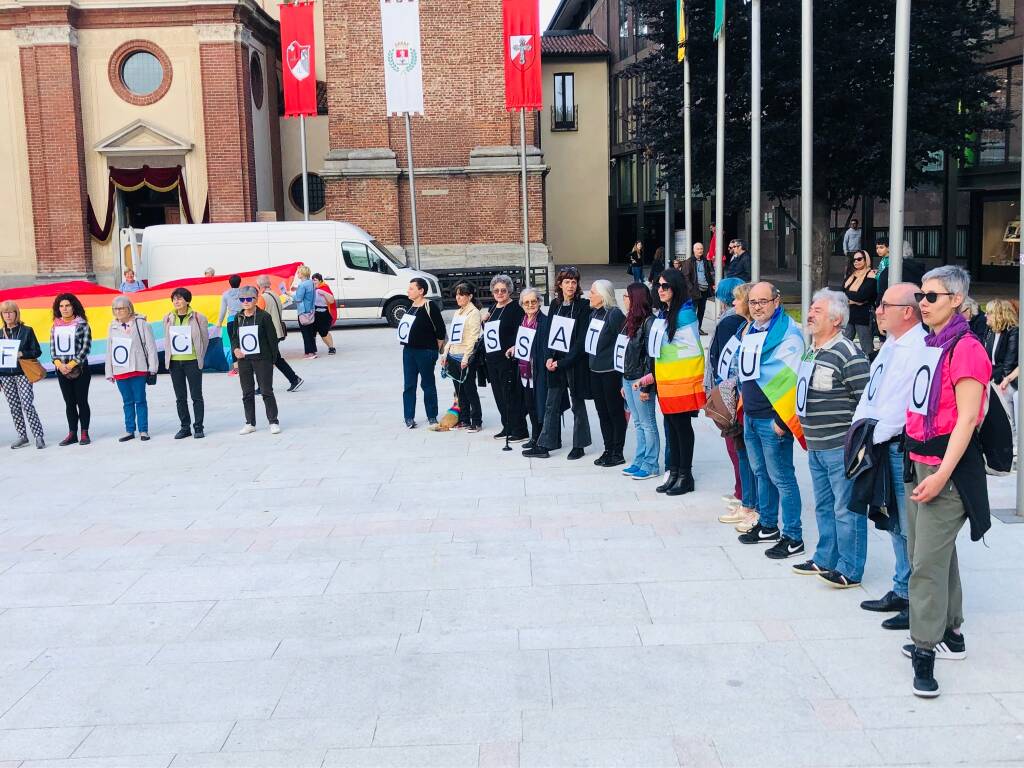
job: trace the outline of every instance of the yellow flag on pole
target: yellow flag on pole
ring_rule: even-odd
[[[685,0],[677,0],[677,42],[678,46],[677,61],[682,62],[685,57],[686,29],[685,25],[684,4]]]

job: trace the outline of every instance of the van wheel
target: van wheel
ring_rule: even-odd
[[[383,316],[391,327],[397,327],[400,321],[411,305],[411,300],[398,298],[391,300],[385,305],[384,314]]]

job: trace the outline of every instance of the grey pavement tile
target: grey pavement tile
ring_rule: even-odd
[[[497,653],[406,654],[389,657],[357,657],[305,660],[298,666],[274,712],[275,717],[364,716],[369,713],[418,714],[423,712],[502,711],[546,705],[551,701],[547,657],[544,652]]]
[[[325,750],[297,750],[295,751],[272,751],[241,753],[216,752],[210,753],[180,753],[175,756],[170,768],[321,768],[325,755]]]
[[[173,754],[157,755],[59,759],[55,760],[29,760],[22,763],[20,768],[168,768],[174,758]]]
[[[648,768],[676,768],[679,764],[672,738],[643,739],[599,740],[554,743],[524,742],[520,748],[520,768],[546,768],[551,765],[566,768],[631,768],[636,765]]]
[[[74,752],[74,757],[118,757],[139,755],[172,754],[183,752],[218,752],[235,723],[229,722],[174,722],[138,725],[101,725],[94,728]]]
[[[416,591],[426,589],[462,589],[469,583],[479,588],[530,586],[530,560],[529,556],[507,557],[475,557],[432,557],[406,558],[398,569],[392,560],[340,562],[327,588],[327,594],[350,593]]]
[[[682,557],[679,553],[663,551],[648,552],[643,557],[627,558],[616,550],[606,551],[576,552],[568,555],[533,554],[533,583],[538,586],[568,584],[597,584],[689,581],[712,581],[718,579],[735,579],[736,571],[721,548],[693,548]]]
[[[539,710],[527,710],[522,713],[523,742],[538,742],[544,744],[553,744],[605,739],[624,739],[670,737],[675,735],[676,716],[672,708],[645,705],[629,707],[610,707],[562,708]]]
[[[120,603],[145,602],[164,602],[174,600],[246,599],[272,597],[322,595],[334,571],[334,564],[329,562],[301,563],[296,562],[240,567],[216,566],[191,568],[148,574],[139,579],[120,599]]]
[[[9,571],[0,577],[0,606],[12,608],[111,604],[140,578],[144,576],[144,571],[119,571],[103,572],[91,571],[72,573],[14,573]]]
[[[49,674],[49,670],[28,669],[0,674],[0,715],[8,710]]]
[[[241,720],[236,723],[222,748],[223,752],[250,752],[316,750],[332,748],[370,746],[375,731],[376,717],[314,718],[310,719],[276,718],[264,720]]]
[[[148,663],[154,664],[178,664],[256,660],[264,660],[273,657],[281,642],[277,640],[243,640],[241,641],[201,641],[178,643],[169,643],[161,647]]]
[[[415,746],[469,744],[475,745],[487,742],[518,742],[522,740],[522,726],[520,710],[503,712],[469,712],[454,714],[440,713],[429,715],[380,715],[373,740],[373,747],[390,746]]]
[[[291,662],[220,663],[169,667],[159,665],[121,668],[99,667],[51,670],[45,679],[0,718],[0,728],[51,727],[60,726],[233,720],[242,718],[255,719],[269,717],[292,673]]]
[[[923,728],[941,726],[1014,724],[1015,720],[1010,712],[1001,704],[997,695],[981,694],[958,695],[944,692],[938,699],[926,701],[907,695],[898,696],[849,699],[848,703],[867,730],[875,730],[893,728]]]
[[[155,604],[11,609],[0,615],[0,635],[6,643],[14,645],[37,645],[52,646],[145,643],[183,640],[200,622],[213,606],[211,602],[178,602]]]
[[[1003,762],[1018,764],[1024,763],[1024,733],[1019,725],[985,725],[967,726],[950,725],[939,727],[890,729],[869,732],[870,739],[887,764],[905,763],[910,755],[915,762],[942,764],[950,761],[951,755],[958,762],[970,765],[979,765]]]
[[[562,649],[585,648],[623,647],[642,645],[635,625],[614,625],[609,626],[558,627],[548,628],[524,628],[519,631],[519,647],[524,650],[537,649]]]
[[[642,644],[646,646],[669,645],[687,645],[749,643],[762,643],[769,639],[756,623],[743,621],[719,622],[669,623],[639,624],[637,628]]]
[[[882,763],[881,756],[864,732],[793,731],[787,732],[770,729],[760,729],[755,740],[749,732],[738,732],[731,734],[719,734],[714,737],[714,743],[722,764],[726,768],[752,768],[762,766],[769,768],[783,765],[795,768],[816,768],[820,766],[876,766]]]
[[[37,658],[45,649],[42,647],[34,647],[30,646],[24,647],[17,646],[9,647],[0,646],[0,675],[10,672],[14,672],[26,669],[33,660]]]
[[[161,648],[160,644],[121,644],[119,645],[79,645],[48,648],[32,662],[31,668],[50,669],[68,667],[110,666],[138,665],[146,663],[154,657]]]
[[[322,768],[477,768],[478,764],[479,749],[477,745],[448,745],[442,746],[390,747],[328,750]]]
[[[361,635],[337,639],[308,639],[294,638],[282,640],[274,654],[274,659],[303,658],[322,658],[344,656],[393,655],[399,643],[399,634],[391,635]]]
[[[691,768],[721,768],[722,763],[713,739],[709,737],[678,737],[673,740],[673,744],[677,757],[679,765]]]
[[[484,630],[475,631],[434,632],[403,634],[398,644],[397,653],[440,653],[486,651],[514,651],[521,648],[516,630]]]
[[[992,694],[995,699],[1000,702],[1004,709],[1020,722],[1024,723],[1024,692],[1019,693],[998,693]]]
[[[0,730],[0,761],[65,758],[69,756],[90,732],[90,727],[80,727],[78,728],[57,728],[35,729]]]

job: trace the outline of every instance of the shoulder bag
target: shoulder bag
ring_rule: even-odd
[[[146,362],[147,371],[146,378],[146,384],[149,386],[154,386],[157,382],[157,375],[153,373],[149,373],[148,353],[146,349],[144,337],[138,325],[139,321],[136,316],[135,323],[135,328],[138,335],[139,335],[140,341]]]
[[[46,377],[46,371],[37,359],[25,359],[23,358],[19,360],[19,365],[23,375],[27,378],[30,383],[36,383]]]

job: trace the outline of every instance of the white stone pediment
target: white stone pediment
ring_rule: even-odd
[[[110,157],[129,157],[143,155],[166,156],[181,156],[191,151],[193,144],[145,120],[138,119],[98,142],[94,147],[95,151]]]

